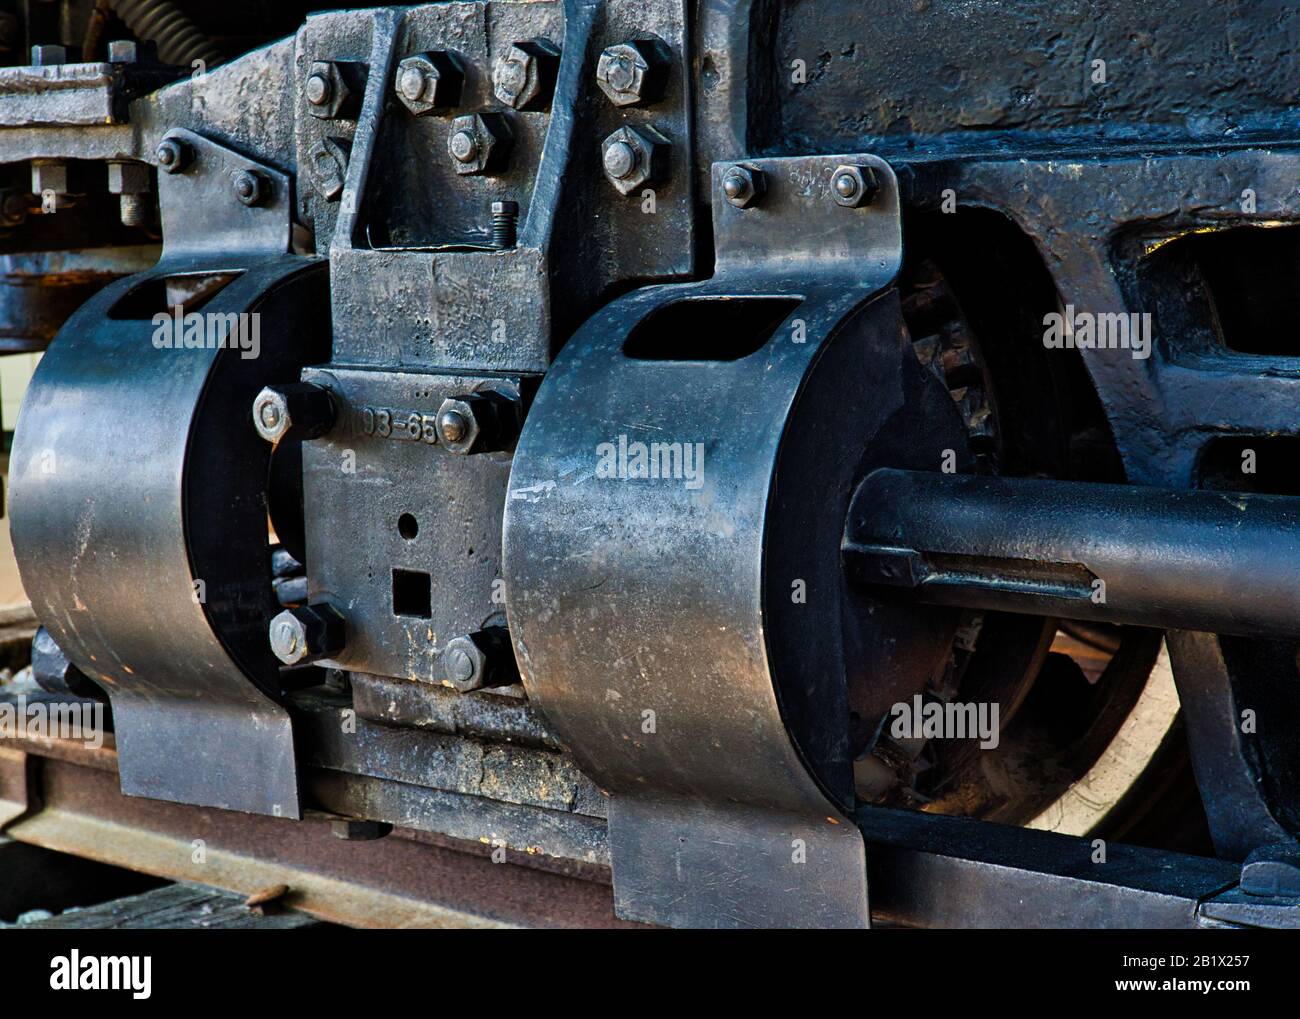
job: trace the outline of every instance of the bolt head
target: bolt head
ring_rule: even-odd
[[[286,609],[278,614],[271,620],[268,631],[271,650],[280,661],[287,665],[302,664],[335,655],[345,647],[345,626],[343,616],[331,605],[319,604]]]
[[[359,109],[363,81],[360,71],[355,64],[335,61],[313,61],[308,68],[308,74],[303,87],[303,94],[312,115],[319,119],[329,120],[355,116]]]
[[[181,172],[192,162],[193,151],[187,143],[177,138],[166,138],[159,144],[156,155],[160,168],[165,172],[172,174]]]
[[[505,105],[516,110],[543,110],[552,99],[561,51],[543,37],[512,44],[497,63],[493,75],[495,96]]]
[[[660,100],[666,87],[671,63],[671,51],[662,40],[647,38],[622,43],[606,48],[599,58],[596,72],[597,84],[614,105],[621,107],[651,104]]]
[[[256,171],[247,169],[238,172],[232,177],[232,184],[236,198],[244,205],[250,207],[260,206],[266,203],[270,196],[271,190],[270,182],[264,175]]]
[[[395,82],[396,92],[400,101],[414,116],[424,116],[459,105],[464,82],[464,69],[459,57],[449,51],[429,51],[403,58],[398,66]]]
[[[128,40],[116,40],[110,42],[108,46],[108,61],[112,64],[134,64],[140,61],[139,46],[137,42]]]
[[[108,188],[109,193],[121,195],[136,195],[149,191],[150,175],[148,166],[144,163],[115,161],[109,163],[107,168]]]
[[[446,449],[457,453],[468,453],[480,435],[483,426],[474,412],[472,401],[466,398],[456,397],[445,399],[440,407],[437,420],[439,432]]]
[[[48,192],[60,195],[67,194],[69,189],[68,178],[68,168],[66,163],[55,161],[49,162],[33,162],[31,170],[32,192],[40,196]]]
[[[36,45],[31,48],[31,66],[55,66],[67,63],[67,52],[66,47],[59,45]]]
[[[723,174],[721,182],[721,189],[724,197],[729,204],[742,209],[758,203],[766,192],[766,175],[760,168],[738,164],[728,168]]]
[[[252,413],[255,429],[264,440],[274,443],[282,439],[292,430],[298,438],[309,439],[325,434],[335,423],[335,406],[329,390],[313,383],[290,383],[264,387],[254,399]]]
[[[462,636],[449,641],[443,653],[444,673],[447,680],[454,688],[461,692],[468,692],[483,687],[487,672],[488,660],[483,650],[469,636]]]
[[[455,118],[448,139],[448,150],[458,174],[467,175],[492,173],[503,168],[513,141],[513,133],[503,115],[494,113],[476,113]]]
[[[621,194],[627,195],[644,185],[663,179],[666,175],[668,159],[671,146],[667,138],[653,127],[641,126],[636,128],[622,127],[607,137],[602,144],[602,163],[607,178]],[[628,150],[632,155],[632,165],[628,167]]]
[[[874,168],[868,165],[846,165],[837,166],[830,177],[832,199],[839,205],[848,208],[859,208],[872,202],[879,190],[879,182]]]

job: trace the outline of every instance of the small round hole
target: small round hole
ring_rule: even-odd
[[[419,529],[417,520],[411,513],[403,513],[398,520],[398,529],[401,536],[407,540],[412,540],[417,536]]]

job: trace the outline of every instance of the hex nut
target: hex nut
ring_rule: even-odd
[[[460,692],[465,693],[484,688],[510,685],[518,680],[517,666],[510,645],[508,630],[503,626],[489,626],[468,635],[455,637],[446,644],[441,657],[445,681]]]
[[[115,40],[108,43],[108,62],[112,64],[135,64],[139,62],[141,57],[140,47],[137,42],[130,40]]]
[[[845,164],[836,167],[830,178],[830,192],[835,203],[845,208],[859,208],[872,202],[879,190],[879,183],[875,170],[871,166]]]
[[[344,191],[350,151],[350,143],[345,139],[327,138],[319,139],[308,151],[308,169],[313,185],[319,194],[328,202],[338,201]]]
[[[332,428],[336,418],[336,409],[330,390],[315,384],[302,382],[267,386],[260,391],[253,402],[252,412],[255,429],[262,438],[273,443],[285,438],[312,439],[325,434]]]
[[[504,115],[493,113],[477,113],[458,117],[453,120],[448,138],[448,150],[458,174],[473,175],[490,173],[504,168],[513,140],[513,133]]]
[[[54,66],[66,64],[68,60],[67,48],[61,45],[35,45],[31,47],[31,66]]]
[[[148,165],[138,162],[113,161],[107,164],[108,193],[122,195],[133,195],[142,194],[150,190],[150,171]]]
[[[31,172],[32,188],[33,194],[42,195],[48,193],[59,195],[67,194],[69,190],[68,167],[66,163],[59,161],[38,161],[32,163]]]
[[[544,109],[552,100],[560,61],[560,50],[547,39],[540,37],[512,44],[495,66],[493,76],[495,96],[505,105],[516,110],[527,111]]]
[[[743,209],[759,203],[766,192],[766,174],[760,168],[743,164],[737,164],[728,168],[722,175],[720,187],[724,199],[733,206]]]
[[[236,172],[231,179],[234,192],[238,201],[245,206],[254,207],[266,204],[270,199],[272,192],[272,186],[270,180],[261,172],[250,169],[246,169]]]
[[[303,94],[311,114],[318,119],[330,120],[356,117],[360,110],[364,95],[366,72],[364,65],[348,61],[318,61],[310,64],[303,88]]]
[[[607,178],[621,194],[628,195],[643,185],[665,179],[671,145],[669,140],[653,127],[642,126],[637,128],[621,127],[608,136],[602,144],[602,164]]]
[[[192,164],[194,154],[191,146],[183,140],[178,138],[165,138],[159,145],[156,151],[156,155],[160,168],[165,172],[172,174],[180,173]]]
[[[345,621],[341,613],[330,604],[318,604],[286,609],[275,616],[269,626],[269,638],[272,651],[280,661],[287,665],[304,664],[338,654],[345,645]]]
[[[414,116],[423,116],[442,110],[453,108],[460,104],[464,81],[464,69],[459,57],[448,51],[426,51],[403,59],[399,64],[395,78],[395,88],[399,99]]]
[[[505,451],[513,447],[522,426],[522,409],[519,400],[507,394],[489,390],[450,397],[441,402],[437,417],[437,425],[442,446],[451,452],[463,455]]]
[[[672,60],[671,49],[660,39],[647,37],[618,44],[605,48],[598,61],[596,75],[598,86],[615,106],[622,107],[652,104],[662,99],[665,91]]]

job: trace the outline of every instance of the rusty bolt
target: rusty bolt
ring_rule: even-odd
[[[250,207],[263,205],[269,200],[272,191],[271,183],[267,177],[258,171],[250,169],[238,171],[232,178],[232,185],[236,198],[243,204]]]
[[[159,144],[156,155],[160,168],[165,172],[172,174],[181,172],[193,161],[193,150],[189,144],[179,138],[166,138]]]
[[[729,204],[742,209],[758,203],[766,192],[766,174],[759,168],[742,164],[737,164],[728,168],[723,174],[721,181],[721,189],[724,197]]]
[[[343,615],[331,605],[319,604],[286,609],[272,619],[269,628],[271,649],[278,659],[287,665],[303,664],[335,655],[345,647],[345,624]]]
[[[359,112],[364,95],[366,70],[364,66],[355,62],[339,61],[312,61],[303,88],[303,94],[312,115],[318,119],[331,120],[343,118],[355,118]]]
[[[478,113],[455,118],[452,124],[448,140],[448,148],[458,174],[464,175],[489,173],[503,168],[513,140],[513,133],[503,115],[492,113]]]
[[[308,168],[313,185],[327,202],[339,201],[345,187],[350,145],[346,139],[324,138],[315,143],[308,152]]]
[[[489,626],[468,635],[454,638],[448,642],[441,656],[446,681],[457,690],[463,693],[483,688],[510,685],[518,680],[517,668],[511,647],[507,628],[503,626]]]
[[[613,104],[620,107],[652,104],[662,99],[668,80],[668,73],[671,66],[671,51],[663,41],[655,38],[645,38],[622,43],[608,47],[601,53],[596,70],[597,84]]]
[[[437,419],[438,429],[445,449],[463,455],[510,450],[517,439],[522,423],[520,402],[512,396],[491,390],[446,398],[440,406]]]
[[[663,179],[666,174],[670,145],[668,139],[652,127],[643,126],[638,128],[624,127],[620,128],[607,137],[602,144],[602,164],[607,177],[621,194],[627,195],[643,185]]]
[[[518,110],[543,110],[550,102],[553,95],[560,59],[560,51],[547,39],[535,38],[512,44],[494,68],[494,91],[497,98],[505,105]]]
[[[410,112],[417,116],[424,116],[441,109],[453,108],[459,105],[464,81],[464,72],[461,62],[455,54],[445,51],[430,51],[404,58],[400,63],[396,75],[396,89],[398,97]]]
[[[839,165],[831,174],[831,194],[836,204],[848,208],[858,208],[871,203],[879,190],[879,184],[874,168],[866,165]]]

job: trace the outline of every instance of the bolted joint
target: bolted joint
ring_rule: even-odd
[[[463,175],[474,175],[491,173],[504,168],[513,140],[513,133],[504,115],[493,113],[477,113],[454,118],[448,140],[448,149],[457,173]]]
[[[505,394],[489,390],[445,399],[438,410],[437,424],[440,438],[445,448],[452,452],[465,455],[509,450],[514,446],[522,426],[522,404],[518,399]]]
[[[364,96],[367,73],[365,65],[356,62],[342,61],[314,61],[310,64],[303,88],[303,95],[312,116],[323,120],[346,119],[355,119],[360,112]]]
[[[115,65],[132,65],[141,62],[141,47],[136,41],[128,40],[113,40],[108,43],[108,62]]]
[[[653,127],[643,126],[637,128],[621,127],[608,136],[602,144],[602,165],[607,178],[621,194],[627,195],[646,184],[662,180],[666,175],[671,145],[667,138]]]
[[[161,169],[166,173],[173,174],[182,172],[192,164],[194,156],[193,148],[186,142],[178,138],[166,138],[159,145],[156,151],[156,158]]]
[[[270,199],[273,190],[269,177],[255,170],[245,169],[234,174],[232,178],[232,186],[237,200],[242,204],[249,207],[254,207],[266,204]]]
[[[448,51],[428,51],[402,59],[398,67],[395,80],[397,95],[405,107],[415,116],[423,116],[442,110],[453,108],[460,104],[465,76],[463,66],[458,56]]]
[[[879,190],[879,183],[874,169],[867,165],[847,165],[839,165],[831,174],[831,195],[836,204],[848,208],[857,208],[870,204],[874,199]]]
[[[766,175],[760,168],[743,164],[738,164],[728,168],[722,175],[720,186],[724,199],[733,206],[743,209],[759,203],[766,192],[767,183]]]
[[[554,92],[561,54],[559,49],[544,37],[513,43],[494,67],[494,93],[503,104],[516,110],[527,111],[544,109],[551,102]]]
[[[267,386],[259,392],[253,403],[253,421],[258,434],[267,441],[273,443],[285,438],[302,439],[313,439],[325,434],[333,427],[336,419],[336,410],[332,394],[324,387],[311,383],[300,383]]]
[[[455,638],[448,642],[441,656],[446,683],[463,693],[485,688],[508,686],[519,681],[518,670],[511,646],[507,626],[490,626],[468,635]]]
[[[146,164],[138,162],[120,161],[111,161],[107,166],[108,191],[112,194],[123,195],[137,195],[150,191],[150,169]]]
[[[39,195],[50,193],[57,195],[65,195],[69,193],[68,163],[51,160],[41,160],[32,162],[31,175],[33,193]]]
[[[269,628],[271,650],[281,662],[287,665],[300,665],[331,657],[342,651],[345,645],[346,630],[344,616],[330,604],[322,603],[285,609],[272,619]]]
[[[660,101],[665,93],[672,60],[671,51],[665,42],[656,38],[643,38],[610,46],[603,51],[598,61],[596,73],[597,84],[611,102],[620,107],[647,105]]]

